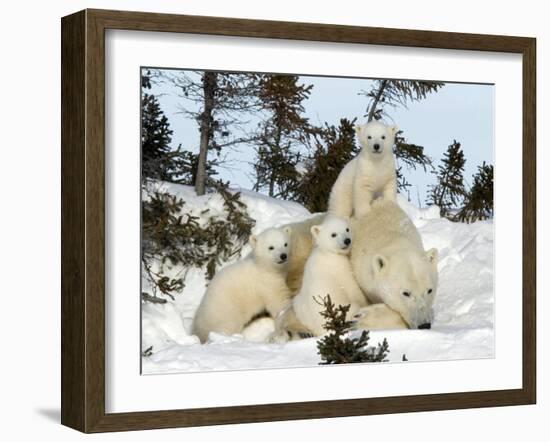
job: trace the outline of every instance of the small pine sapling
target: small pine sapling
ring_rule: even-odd
[[[384,338],[383,342],[376,347],[368,346],[369,338],[369,331],[363,330],[361,334],[358,338],[353,338],[346,336],[351,329],[353,322],[345,319],[350,309],[350,305],[336,305],[331,301],[330,294],[321,300],[324,310],[320,313],[326,320],[324,327],[329,333],[322,338],[317,342],[318,354],[320,354],[322,361],[319,365],[375,362],[387,362],[386,358],[389,352],[389,346],[387,340]]]

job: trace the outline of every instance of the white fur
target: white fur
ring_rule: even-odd
[[[349,312],[350,318],[362,307],[367,306],[367,301],[353,276],[349,256],[351,245],[351,231],[347,221],[336,217],[328,216],[321,225],[311,227],[311,232],[314,238],[314,248],[305,265],[303,282],[300,291],[293,300],[293,307],[297,320],[304,325],[315,335],[320,335],[326,332],[322,327],[326,320],[319,314],[324,308],[321,304],[323,298],[329,294],[334,305],[352,305]]]
[[[362,149],[358,156],[347,164],[340,173],[331,191],[329,199],[329,213],[339,217],[360,217],[368,213],[373,200],[378,197],[392,201],[396,201],[396,167],[392,150],[395,142],[395,135],[398,130],[396,126],[387,126],[377,121],[373,121],[363,125],[356,125],[357,137]]]
[[[287,284],[294,295],[298,292],[301,287],[305,263],[311,252],[313,245],[313,238],[311,232],[311,227],[322,223],[326,215],[324,214],[318,214],[302,222],[288,224],[284,226],[291,229],[290,253],[288,267]]]
[[[430,324],[433,320],[433,303],[437,290],[438,277],[437,266],[437,249],[425,251],[418,231],[406,214],[395,202],[378,200],[373,203],[370,211],[362,217],[353,220],[354,241],[351,253],[351,264],[358,283],[372,303],[382,303],[399,314],[410,328],[416,328],[423,324]]]
[[[216,274],[209,286],[196,313],[193,325],[193,332],[204,343],[208,338],[208,334],[213,331],[228,334],[241,333],[249,321],[256,315],[265,309],[274,319],[289,302],[290,294],[286,281],[291,232],[289,228],[277,229],[272,228],[263,232],[258,236],[251,236],[250,241],[252,252],[244,259],[226,267]]]
[[[407,324],[402,318],[400,314],[391,309],[386,304],[380,303],[372,304],[362,308],[354,315],[354,328],[367,329],[367,330],[384,329],[404,329],[409,328]]]

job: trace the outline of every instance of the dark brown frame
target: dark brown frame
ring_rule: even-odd
[[[532,38],[302,23],[98,10],[84,10],[62,19],[62,331],[62,399],[61,420],[63,424],[85,432],[113,431],[346,416],[528,404],[536,402],[536,75],[536,40]],[[105,302],[104,298],[105,194],[105,121],[104,46],[106,29],[117,29],[350,43],[515,53],[522,54],[523,62],[523,384],[521,389],[342,400],[179,410],[105,414]]]

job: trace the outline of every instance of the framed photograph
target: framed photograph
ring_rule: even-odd
[[[529,404],[536,401],[536,43],[534,38],[98,10],[87,10],[62,18],[62,423],[84,433]]]

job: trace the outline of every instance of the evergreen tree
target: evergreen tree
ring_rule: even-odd
[[[198,141],[199,151],[196,163],[195,180],[195,188],[197,195],[203,195],[206,191],[206,185],[209,177],[209,152],[215,152],[219,156],[223,148],[233,146],[251,141],[251,137],[246,134],[242,126],[246,122],[239,119],[249,112],[258,108],[258,92],[259,76],[255,74],[225,73],[210,71],[157,71],[156,75],[163,81],[168,81],[180,91],[179,95],[184,101],[189,100],[188,104],[182,104],[181,111],[186,117],[196,120],[200,131],[200,136]]]
[[[153,294],[142,293],[142,301],[155,302],[161,294],[174,300],[174,296],[183,289],[186,274],[172,277],[165,270],[165,265],[173,266],[180,265],[186,268],[204,268],[207,279],[211,279],[220,265],[239,256],[243,247],[247,242],[255,222],[248,214],[247,207],[240,199],[240,193],[229,191],[227,183],[219,182],[208,183],[222,198],[225,211],[222,215],[208,217],[206,222],[200,222],[199,217],[186,210],[184,200],[164,191],[147,191],[142,202],[142,268],[152,288]]]
[[[430,186],[430,190],[428,195],[427,204],[437,205],[440,209],[441,216],[447,217],[453,219],[452,209],[456,208],[462,201],[466,192],[463,177],[464,167],[466,161],[460,143],[454,140],[445,153],[436,173],[437,184]]]
[[[493,217],[493,165],[489,165],[484,162],[481,166],[478,166],[478,171],[473,177],[473,184],[470,190],[466,195],[463,207],[459,211],[456,216],[457,220],[470,223],[479,220],[489,219]]]
[[[169,157],[173,131],[171,129],[167,118],[162,111],[157,98],[153,95],[144,91],[151,88],[150,78],[146,72],[142,72],[141,129],[142,171],[142,178],[147,178],[164,180],[168,180],[170,176],[170,162]]]
[[[262,109],[267,112],[267,118],[260,124],[258,137],[255,142],[257,155],[254,164],[256,182],[254,187],[256,191],[267,189],[268,194],[273,197],[288,199],[292,198],[299,183],[300,176],[297,167],[301,160],[300,148],[306,145],[312,129],[308,122],[307,118],[303,117],[304,109],[302,102],[309,97],[312,87],[298,84],[299,77],[287,75],[273,75],[261,76],[259,88],[259,97]]]
[[[145,186],[150,179],[168,181],[183,184],[193,184],[195,179],[198,161],[198,155],[188,151],[183,151],[180,145],[175,149],[171,147],[173,132],[156,96],[148,92],[152,86],[151,76],[155,76],[148,70],[142,70],[141,80],[142,86],[141,141],[142,179]],[[212,162],[207,165],[207,170],[212,175],[216,174],[213,169],[216,163]]]
[[[376,348],[368,346],[369,339],[369,331],[364,330],[358,338],[351,338],[346,336],[352,328],[353,322],[346,319],[351,305],[342,306],[342,305],[335,306],[328,294],[322,301],[324,308],[321,314],[326,320],[324,327],[329,333],[317,342],[317,348],[322,360],[321,364],[335,364],[354,363],[377,362],[387,362],[386,358],[389,352],[389,346],[385,338],[381,344],[379,343]]]
[[[407,107],[408,103],[423,100],[431,93],[435,93],[445,85],[441,82],[427,81],[391,80],[375,80],[372,88],[368,91],[363,91],[359,93],[368,97],[369,101],[366,112],[367,121],[378,120],[388,117],[388,107],[394,108],[399,107]]]
[[[296,199],[312,212],[325,212],[328,207],[328,197],[333,185],[344,166],[357,154],[359,150],[355,142],[355,132],[354,128],[355,120],[350,120],[343,118],[338,126],[329,125],[325,122],[325,127],[314,134],[314,151],[311,157],[305,161],[305,172],[296,191]]]

